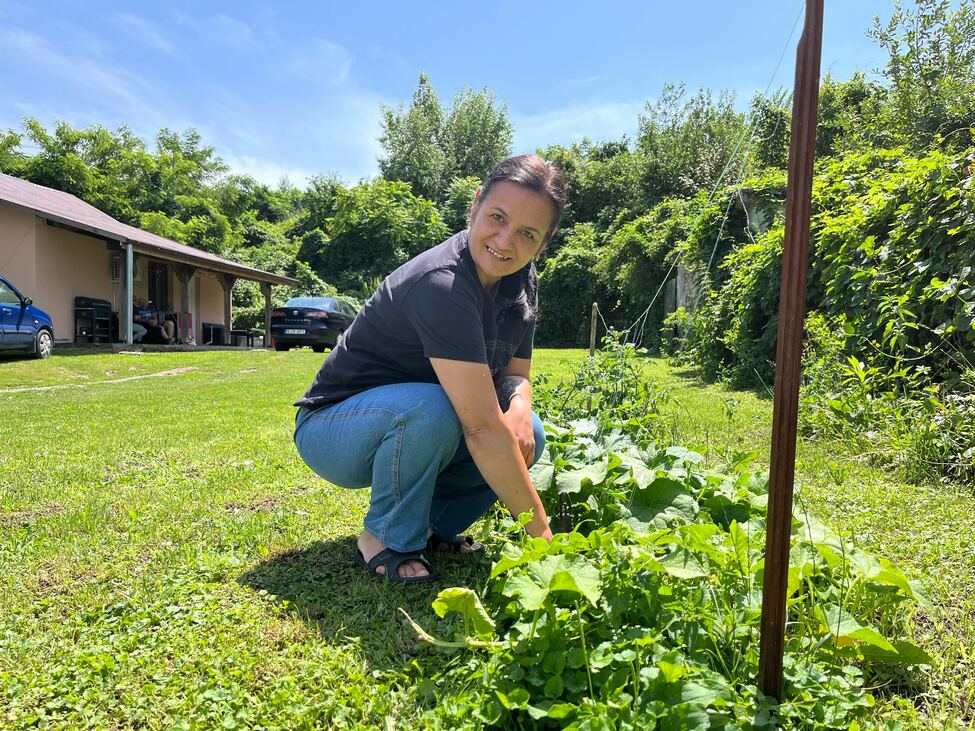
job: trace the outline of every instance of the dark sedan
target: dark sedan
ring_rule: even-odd
[[[339,299],[322,297],[297,297],[289,300],[281,307],[274,310],[271,317],[271,336],[276,350],[285,351],[298,346],[310,346],[316,352],[323,352],[328,347],[334,347],[342,333],[351,325],[357,313],[353,306]]]
[[[0,351],[4,354],[15,352],[27,352],[38,358],[48,358],[53,351],[54,341],[53,320],[47,313],[32,304],[32,299],[21,294],[13,284],[0,276]]]

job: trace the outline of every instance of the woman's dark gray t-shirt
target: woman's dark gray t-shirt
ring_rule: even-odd
[[[505,370],[512,357],[531,358],[535,322],[525,319],[517,300],[522,294],[522,275],[518,273],[502,278],[493,301],[481,285],[469,250],[468,231],[463,231],[414,258],[388,276],[365,305],[326,360],[308,391],[295,405],[316,409],[377,386],[408,382],[438,383],[430,357],[487,364],[495,378]]]

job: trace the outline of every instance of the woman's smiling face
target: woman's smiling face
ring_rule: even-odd
[[[471,254],[476,265],[480,282],[487,289],[502,278],[523,268],[541,248],[552,225],[555,210],[552,204],[544,195],[509,181],[498,181],[484,197],[477,196],[472,206],[469,236]]]

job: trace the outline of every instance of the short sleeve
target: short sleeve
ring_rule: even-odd
[[[446,269],[436,269],[425,274],[414,282],[404,297],[401,310],[404,317],[414,329],[422,345],[424,356],[428,358],[438,358],[486,364],[487,360],[479,293],[471,288],[463,279]]]
[[[533,341],[535,326],[535,322],[531,321],[525,329],[525,333],[515,352],[513,357],[523,359],[531,359],[533,351]]]

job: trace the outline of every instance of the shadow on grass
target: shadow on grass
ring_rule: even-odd
[[[434,634],[453,630],[452,625],[436,618],[430,605],[441,589],[452,586],[480,587],[489,576],[491,562],[486,556],[436,556],[428,557],[441,578],[429,584],[399,585],[371,576],[354,563],[356,540],[352,536],[315,542],[305,547],[274,555],[237,578],[238,583],[258,591],[265,590],[279,601],[287,601],[287,609],[328,639],[355,640],[372,666],[402,668],[405,659],[425,652],[426,645],[421,645],[415,633],[399,610],[404,609],[416,621]]]
[[[684,366],[671,372],[672,376],[690,381],[697,385],[702,387],[721,383],[720,379],[708,375],[702,369],[692,366]],[[774,396],[774,389],[769,384],[748,382],[744,383],[733,381],[724,384],[731,389],[750,393],[762,400],[772,400]]]

